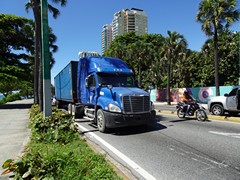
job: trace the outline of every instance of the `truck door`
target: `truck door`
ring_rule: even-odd
[[[97,94],[96,89],[96,82],[94,74],[90,74],[92,75],[88,76],[87,80],[88,92],[89,96],[88,97],[87,103],[91,104],[95,104],[96,100],[96,92]]]
[[[226,101],[227,106],[228,110],[236,111],[237,109],[237,92],[238,88],[236,88],[232,90],[229,94]]]

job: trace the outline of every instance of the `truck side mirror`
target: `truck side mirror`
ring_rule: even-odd
[[[112,85],[107,85],[107,88],[111,90],[113,87]]]
[[[240,93],[240,87],[237,91],[237,94],[239,97]]]
[[[148,86],[148,89],[151,90],[153,89],[153,86]]]
[[[85,81],[85,87],[88,88],[89,87],[88,84],[88,78],[86,78]]]
[[[148,86],[149,95],[150,93],[151,95],[151,91],[153,88],[153,86]]]

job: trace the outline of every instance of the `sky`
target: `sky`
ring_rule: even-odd
[[[195,20],[196,15],[198,11],[198,7],[201,0],[73,0],[69,0],[66,6],[62,7],[59,5],[53,5],[60,10],[60,16],[55,20],[50,12],[48,14],[49,19],[48,22],[49,26],[52,27],[54,33],[57,37],[56,45],[59,47],[58,52],[54,53],[55,63],[51,71],[51,81],[54,85],[54,77],[72,60],[78,60],[78,52],[83,51],[95,51],[101,54],[101,34],[103,25],[112,23],[114,13],[121,10],[135,8],[141,9],[148,15],[148,34],[161,34],[166,37],[168,30],[176,32],[184,36],[188,43],[188,48],[192,50],[199,51],[207,38],[208,38],[201,29],[201,24]],[[12,14],[28,18],[33,19],[32,9],[27,13],[25,9],[25,5],[28,0],[0,0],[0,13],[5,14]],[[234,31],[240,31],[240,22],[237,22],[229,28]],[[238,9],[240,9],[240,0],[238,0]],[[53,1],[48,0],[49,4]]]

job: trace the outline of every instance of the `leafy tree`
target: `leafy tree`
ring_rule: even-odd
[[[0,86],[0,92],[7,94],[11,93],[14,90],[20,90],[25,93],[31,95],[33,80],[33,66],[34,62],[32,54],[34,53],[34,21],[21,17],[10,15],[0,14],[0,26],[2,27],[0,30],[0,79],[1,77]],[[50,48],[51,64],[53,64],[54,60],[52,54],[54,52],[57,50],[57,46],[54,44],[56,40],[56,36],[52,32],[51,27],[49,30],[50,34],[49,41]]]
[[[148,53],[143,71],[143,74],[142,85],[146,90],[149,85],[156,87],[157,89],[161,87],[166,87],[162,85],[163,81],[163,78],[165,73],[164,68],[165,70],[164,61],[162,61],[162,60],[160,51],[162,46],[165,39],[162,35],[158,34],[144,34],[146,35],[141,35],[143,39],[143,41],[147,44],[148,48]]]
[[[164,37],[158,34],[151,34],[137,35],[132,31],[121,35],[117,36],[113,41],[108,49],[104,53],[105,56],[109,56],[116,57],[123,59],[133,71],[135,75],[135,79],[138,79],[139,85],[145,89],[150,85],[153,85],[159,87],[161,86],[162,78],[158,78],[163,76],[163,72],[162,70],[163,66],[160,58],[158,53],[160,48],[163,43]],[[154,62],[160,62],[157,64]]]
[[[105,53],[104,55],[122,58],[134,72],[136,80],[141,73],[141,87],[145,89],[150,85],[152,85],[159,89],[166,87],[168,83],[167,79],[168,75],[168,65],[172,65],[169,74],[169,86],[177,88],[182,87],[214,86],[215,75],[208,72],[214,72],[214,61],[211,60],[214,58],[214,42],[212,38],[209,39],[204,43],[200,52],[193,51],[187,48],[187,43],[185,38],[177,32],[169,32],[169,36],[166,38],[159,34],[154,34],[136,35],[132,32],[117,37],[113,42],[110,47]],[[220,85],[233,85],[237,84],[238,77],[239,49],[238,51],[239,41],[239,32],[234,32],[222,31],[219,36],[220,81]],[[139,74],[139,60],[142,54],[141,70]],[[171,61],[167,60],[171,58]]]
[[[239,55],[239,50],[240,46],[239,41],[240,33],[234,33],[229,31],[225,31],[220,34],[219,39],[219,84],[222,85],[237,85],[238,83],[239,71],[239,60],[240,62]]]
[[[239,32],[236,32],[224,31],[219,34],[219,42],[218,40],[219,48],[219,84],[220,86],[227,85],[237,85],[238,83],[239,69],[238,71],[239,57]],[[199,59],[206,63],[205,64],[202,69],[202,74],[200,71],[199,74],[205,83],[203,84],[206,86],[212,86],[214,83],[214,76],[213,76],[207,72],[213,72],[214,70],[214,63],[212,60],[214,56],[214,44],[213,39],[208,39],[203,46],[200,53],[199,54]]]
[[[195,73],[194,66],[192,66],[196,64],[196,56],[197,52],[194,52],[188,49],[186,49],[185,45],[181,48],[180,49],[179,54],[177,58],[175,63],[171,66],[173,67],[171,71],[172,71],[171,85],[176,88],[183,87],[189,87],[195,79],[196,78]]]
[[[0,46],[0,79],[1,77],[0,86],[0,92],[6,95],[10,94],[14,90],[19,90],[20,86],[24,82],[32,82],[31,76],[29,76],[31,69],[31,53],[33,50],[33,21],[25,18],[12,15],[8,15],[0,14]]]
[[[149,60],[150,53],[150,48],[149,44],[140,39],[140,40],[137,41],[128,46],[128,52],[131,51],[132,57],[133,59],[131,60],[135,62],[135,66],[134,67],[136,73],[137,71],[138,81],[138,86],[141,87],[141,81],[142,71],[145,66],[146,68],[147,63],[149,63],[150,65]]]
[[[213,36],[214,46],[214,51],[215,73],[215,77],[216,95],[220,95],[219,86],[219,53],[218,49],[219,33],[225,29],[226,28],[227,29],[231,24],[239,19],[239,12],[236,8],[237,4],[237,0],[202,0],[199,5],[199,11],[196,16],[196,20],[202,23],[202,29],[205,33],[205,34],[209,36]]]
[[[162,56],[163,60],[167,62],[167,84],[167,100],[169,105],[170,103],[170,77],[172,70],[170,73],[171,67],[171,66],[173,67],[180,55],[181,57],[186,49],[187,43],[184,37],[178,33],[174,31],[175,32],[168,31],[168,37],[166,37],[164,43],[162,47]],[[173,78],[173,75],[172,76]]]

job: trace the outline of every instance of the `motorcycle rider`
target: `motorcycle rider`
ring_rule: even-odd
[[[187,105],[186,115],[190,116],[189,115],[189,111],[191,104],[192,101],[195,100],[189,93],[186,89],[183,94],[183,98],[182,101],[186,104],[184,106],[186,107]]]

